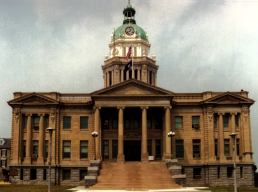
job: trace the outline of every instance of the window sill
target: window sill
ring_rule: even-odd
[[[69,128],[71,129],[66,128],[68,129],[62,129],[62,131],[71,131],[73,129]]]
[[[71,158],[64,158],[61,160],[66,161],[71,161]]]

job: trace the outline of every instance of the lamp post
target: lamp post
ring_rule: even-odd
[[[49,175],[48,188],[48,192],[51,192],[51,169],[52,153],[52,134],[55,129],[54,129],[50,127],[48,128],[47,129],[49,133],[49,148],[50,146],[49,153],[49,163],[48,161],[49,167]]]
[[[91,134],[93,138],[94,154],[94,160],[96,160],[96,141],[95,140],[98,136],[98,132],[97,131],[93,131]]]
[[[171,138],[171,149],[172,147],[172,140],[175,135],[175,132],[171,131],[169,132],[168,132],[167,136]],[[173,159],[174,158],[174,154],[172,154]]]
[[[236,171],[236,167],[237,169],[236,164],[236,138],[237,134],[234,132],[230,134],[231,137],[233,141],[233,163],[234,179],[234,192],[237,192],[237,184]]]

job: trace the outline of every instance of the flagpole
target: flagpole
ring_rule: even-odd
[[[134,68],[133,55],[132,58],[132,79],[135,79]]]

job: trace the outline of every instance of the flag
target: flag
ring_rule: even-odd
[[[124,71],[125,69],[125,72],[132,69],[132,60],[130,60],[125,66]]]
[[[128,50],[127,57],[126,56],[127,60],[131,58],[132,51],[132,47],[130,46]]]

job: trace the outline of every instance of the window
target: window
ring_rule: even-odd
[[[70,180],[71,178],[71,170],[69,169],[63,169],[62,172],[62,180]]]
[[[223,114],[223,128],[226,129],[229,127],[229,115],[227,112],[224,116]]]
[[[80,158],[88,158],[88,141],[84,140],[86,141],[80,141]]]
[[[235,126],[238,130],[239,129],[240,121],[240,114],[238,112],[237,115],[235,117]]]
[[[27,121],[28,117],[24,114],[22,116],[22,129],[26,129],[27,125]]]
[[[38,157],[38,140],[33,140],[32,143],[32,157],[35,161]]]
[[[214,149],[215,157],[218,157],[218,139],[215,139],[214,142]]]
[[[103,140],[102,143],[102,156],[104,160],[109,159],[109,140]]]
[[[30,169],[30,180],[36,180],[37,178],[37,169]]]
[[[20,180],[23,180],[23,168],[20,168]]]
[[[147,143],[148,155],[151,156],[152,156],[152,140],[150,139],[148,139]]]
[[[175,129],[179,129],[183,128],[183,117],[181,116],[176,116],[175,119]]]
[[[48,140],[45,140],[44,147],[44,158],[47,159],[48,157]]]
[[[227,167],[227,177],[230,178],[233,176],[233,167],[231,166],[229,167]]]
[[[67,140],[64,140],[63,143],[63,158],[70,158],[71,156],[71,141]]]
[[[200,116],[192,116],[192,128],[195,129],[200,129]]]
[[[240,139],[238,137],[236,140],[236,153],[238,157],[240,154]]]
[[[117,129],[118,127],[118,121],[119,120],[115,119],[113,121],[113,129]]]
[[[184,158],[184,140],[178,139],[175,140],[176,152],[176,158]]]
[[[84,178],[87,174],[87,169],[80,169],[80,180],[84,180]]]
[[[49,127],[49,115],[45,115],[47,116],[44,116],[44,129],[45,129]]]
[[[216,112],[213,117],[213,124],[215,129],[219,128],[218,127],[218,115]]]
[[[218,166],[217,169],[217,178],[220,178],[220,166]]]
[[[201,143],[200,139],[194,139],[192,140],[193,154],[193,158],[196,159],[200,159],[201,156],[200,151],[201,147]]]
[[[64,116],[63,119],[63,129],[71,129],[71,116]]]
[[[193,168],[193,179],[201,179],[201,168]]]
[[[47,176],[47,170],[45,169],[43,169],[43,180],[46,180]]]
[[[33,130],[34,130],[38,131],[39,129],[39,125],[40,117],[35,115],[36,116],[32,116],[32,126]]]
[[[230,156],[230,140],[228,139],[224,139],[224,155],[226,156]]]
[[[243,166],[240,166],[240,178],[243,178]]]
[[[88,129],[88,116],[81,116],[80,119],[80,129]]]
[[[112,140],[112,159],[115,160],[117,159],[118,151],[118,140]]]

